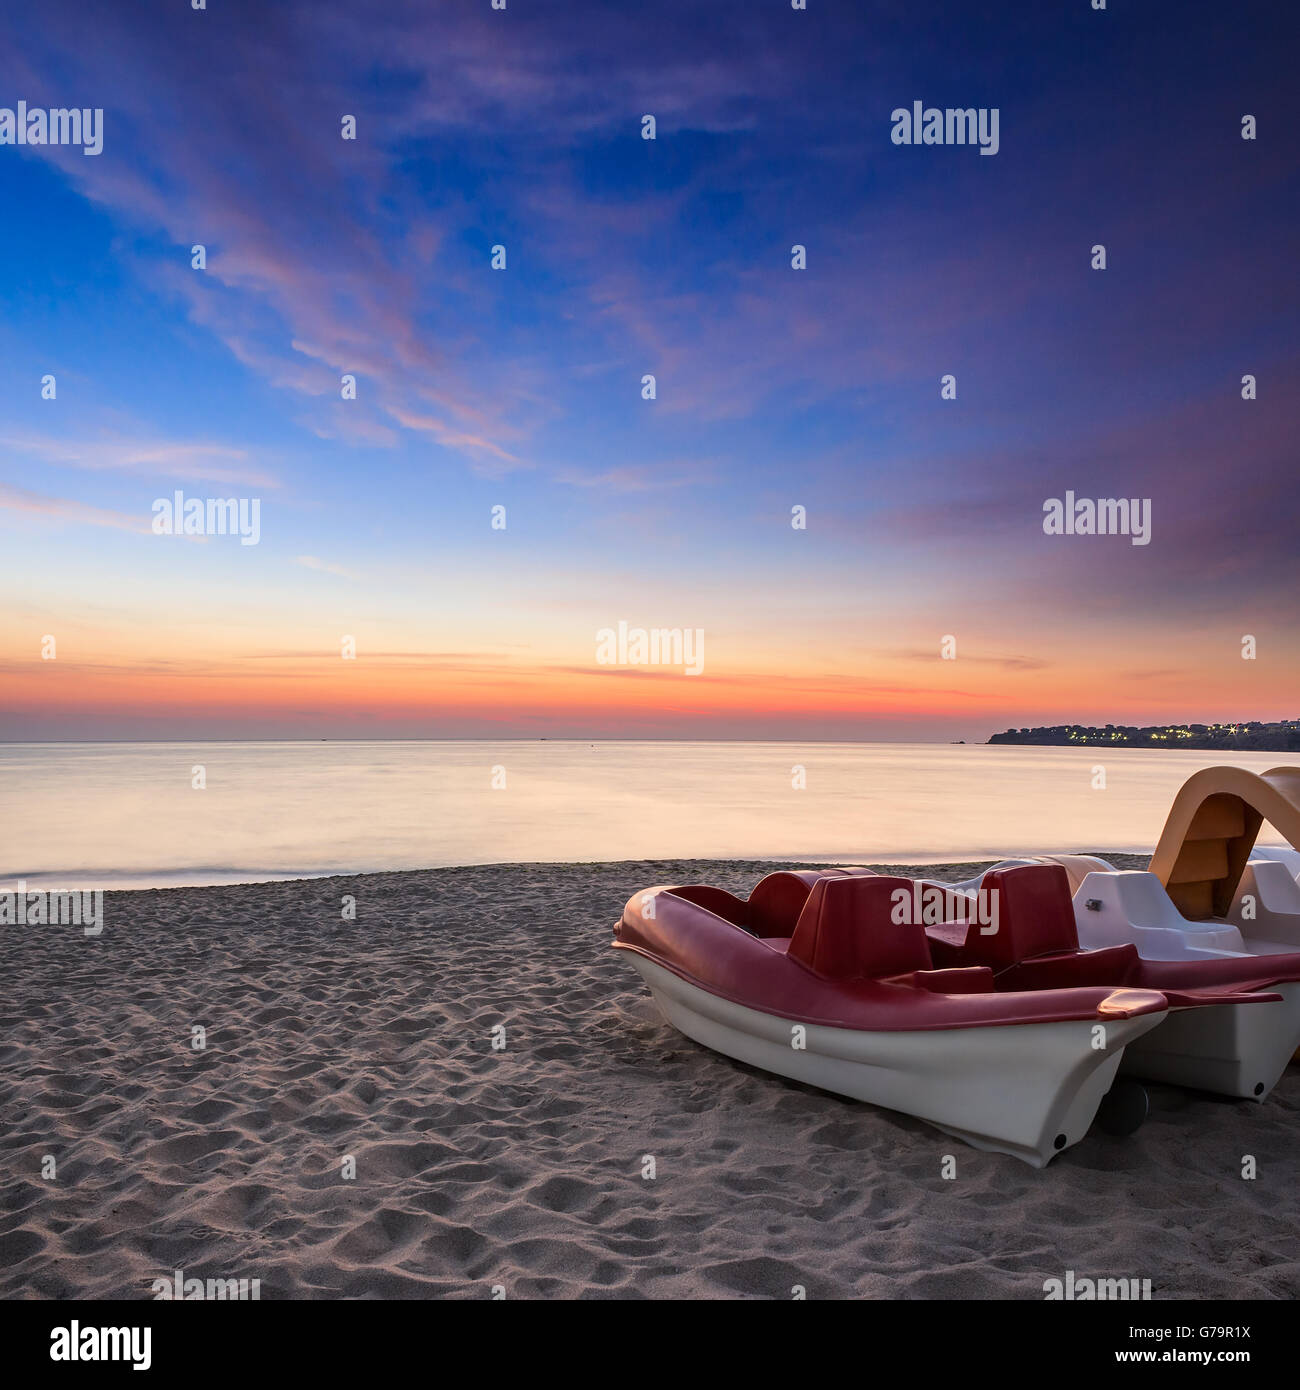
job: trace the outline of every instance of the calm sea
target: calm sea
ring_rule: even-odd
[[[113,887],[216,883],[480,863],[693,857],[854,862],[931,862],[1069,850],[1147,850],[1154,846],[1177,787],[1195,769],[1226,760],[1258,771],[1300,759],[1283,754],[1221,755],[1182,752],[885,744],[361,741],[0,745],[0,881]],[[1092,789],[1093,767],[1105,765],[1106,790]],[[205,788],[195,789],[196,766],[203,768]]]

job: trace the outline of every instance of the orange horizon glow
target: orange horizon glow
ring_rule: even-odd
[[[747,736],[780,736],[784,727],[806,731],[821,720],[830,730],[931,721],[942,734],[959,725],[971,741],[1011,727],[1058,723],[1134,724],[1294,717],[1295,713],[1253,696],[1232,667],[1214,687],[1199,677],[1162,681],[1158,690],[1133,690],[1141,681],[1099,680],[1084,660],[1014,673],[974,661],[895,657],[860,663],[857,670],[836,671],[809,660],[807,674],[710,662],[699,676],[672,670],[479,658],[468,652],[437,659],[419,653],[366,656],[362,650],[355,659],[303,654],[214,659],[174,656],[155,660],[10,661],[0,676],[0,692],[9,721],[48,727],[61,723],[76,737],[113,736],[113,728],[138,729],[143,722],[185,720],[198,738],[205,727],[290,730],[298,719],[314,734],[329,728],[353,731],[359,721],[383,729],[517,731],[530,736],[553,728],[596,732],[678,729],[680,737],[715,736],[732,723]],[[1096,693],[1080,698],[1085,680],[1095,693],[1102,684],[1118,696],[1100,705]]]

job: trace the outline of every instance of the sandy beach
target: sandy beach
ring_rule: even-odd
[[[631,892],[657,883],[710,882],[745,893],[772,864],[675,862],[461,868],[239,886],[107,893],[100,937],[66,927],[11,931],[0,989],[0,1110],[4,1153],[0,1296],[148,1298],[156,1278],[257,1278],[262,1298],[492,1297],[496,1285],[509,1297],[793,1298],[996,1298],[1042,1299],[1044,1280],[1067,1275],[1151,1279],[1154,1298],[1294,1298],[1300,1295],[1300,1074],[1294,1066],[1262,1106],[1151,1086],[1152,1117],[1127,1140],[1094,1133],[1042,1171],[964,1146],[918,1121],[818,1092],[706,1052],[661,1021],[637,976],[608,948],[612,924]],[[962,878],[972,866],[925,867],[926,876]],[[1243,1155],[1254,1155],[1259,1176],[1242,1180]],[[943,1155],[956,1155],[956,1179],[941,1177]]]

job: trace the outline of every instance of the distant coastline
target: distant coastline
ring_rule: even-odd
[[[1108,724],[1104,726],[1063,725],[1013,729],[991,736],[988,744],[1019,745],[1133,747],[1204,750],[1300,752],[1300,719],[1275,722],[1247,721],[1225,724],[1198,724],[1131,726]]]

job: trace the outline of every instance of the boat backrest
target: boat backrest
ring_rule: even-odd
[[[1257,844],[1252,852],[1251,862],[1260,861],[1279,862],[1285,865],[1294,879],[1300,880],[1300,849]]]
[[[879,978],[932,968],[930,952],[922,924],[893,922],[894,894],[901,890],[911,902],[912,886],[910,879],[874,876],[822,878],[814,884],[800,913],[787,954],[821,975],[839,979]]]
[[[812,883],[798,872],[782,871],[766,875],[754,888],[749,899],[748,929],[759,937],[787,937],[792,935],[795,924],[812,888]]]
[[[1238,892],[1238,897],[1253,889],[1259,904],[1270,913],[1285,914],[1300,913],[1300,886],[1292,876],[1287,864],[1279,860],[1264,861],[1260,860],[1249,863]]]
[[[982,884],[997,914],[997,930],[985,934],[975,922],[967,930],[964,958],[967,964],[986,964],[997,970],[1037,956],[1079,950],[1079,945],[1069,879],[1065,868],[1058,865],[1032,865],[988,872]]]
[[[874,876],[869,869],[847,870],[833,867],[822,870],[779,871],[768,874],[755,886],[748,900],[747,927],[753,934],[762,938],[792,936],[797,920],[815,884],[823,878],[844,876],[848,874]]]
[[[1115,874],[1112,879],[1118,895],[1119,909],[1129,923],[1139,927],[1154,927],[1172,929],[1184,929],[1196,925],[1181,915],[1158,877],[1148,871],[1129,871]]]

